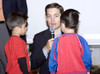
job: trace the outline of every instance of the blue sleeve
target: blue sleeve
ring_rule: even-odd
[[[92,64],[91,57],[91,52],[88,44],[86,40],[82,37],[81,38],[80,42],[81,40],[81,45],[83,41],[83,43],[84,47],[82,59],[85,66],[87,70],[90,70],[91,68],[91,62]]]
[[[46,58],[47,60],[48,54],[48,53],[45,49],[44,47],[42,50],[44,55]]]
[[[54,41],[51,49],[50,56],[49,56],[49,70],[50,72],[55,72],[57,70],[57,61],[54,59],[54,53],[55,53],[55,56],[57,60],[57,54],[59,54],[57,53],[57,47],[58,47],[58,38],[55,39]],[[55,44],[55,46],[54,45]],[[57,39],[57,40],[56,40]],[[56,44],[55,43],[56,43]],[[54,47],[55,47],[55,48]],[[53,50],[54,49],[54,50]],[[54,52],[55,51],[55,52]]]

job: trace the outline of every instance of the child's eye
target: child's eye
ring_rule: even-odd
[[[26,26],[24,27],[27,27],[28,26],[28,22],[26,22]]]

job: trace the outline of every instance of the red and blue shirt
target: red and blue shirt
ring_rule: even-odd
[[[86,40],[81,36],[75,33],[68,33],[64,34],[58,37],[54,40],[50,54],[49,61],[49,70],[50,72],[54,72],[57,71],[56,74],[86,74],[91,68],[91,52],[88,44]]]

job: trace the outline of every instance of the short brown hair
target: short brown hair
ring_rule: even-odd
[[[26,22],[28,17],[22,13],[20,12],[13,12],[10,14],[9,15],[7,19],[7,25],[10,30],[13,30],[15,28],[13,27],[20,26],[21,27],[25,22],[25,20]]]
[[[48,4],[45,8],[45,13],[47,16],[47,9],[51,8],[55,8],[59,9],[61,14],[64,12],[64,8],[60,5],[57,3],[50,3],[52,4]]]

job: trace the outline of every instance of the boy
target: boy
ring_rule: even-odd
[[[56,74],[87,74],[87,71],[89,74],[88,70],[89,72],[91,68],[91,54],[90,49],[85,39],[81,36],[75,33],[76,30],[78,26],[79,20],[79,12],[77,10],[71,9],[69,9],[65,11],[61,16],[61,29],[65,34],[62,35],[56,38],[53,43],[49,59],[49,72],[50,70],[51,74],[55,74],[56,71]]]
[[[8,17],[7,21],[7,25],[10,30],[12,31],[12,35],[9,39],[5,46],[5,51],[7,58],[7,63],[6,72],[9,74],[29,74],[30,70],[29,59],[27,48],[25,41],[20,38],[20,36],[25,34],[27,29],[27,19],[28,17],[20,12],[12,12]]]

